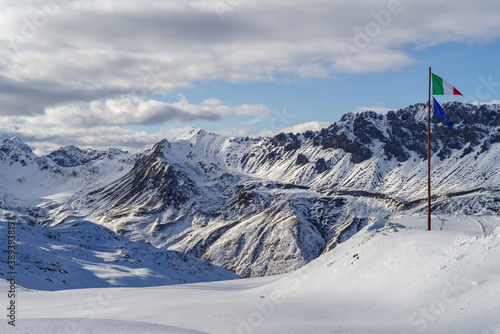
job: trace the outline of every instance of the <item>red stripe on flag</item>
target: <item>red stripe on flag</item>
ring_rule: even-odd
[[[463,96],[454,86],[453,89],[453,95],[459,95]]]

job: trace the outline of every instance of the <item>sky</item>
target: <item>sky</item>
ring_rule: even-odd
[[[428,68],[462,92],[464,96],[439,96],[439,102],[454,100],[471,103],[494,103],[500,100],[500,68],[497,61],[500,48],[500,3],[495,0],[470,1],[456,0],[364,0],[350,1],[328,0],[119,0],[0,0],[0,140],[16,136],[30,145],[38,155],[68,145],[98,149],[116,147],[131,151],[149,147],[163,138],[172,139],[193,127],[198,127],[227,136],[254,136],[319,129],[339,120],[344,113],[370,110],[384,112],[428,101]]]

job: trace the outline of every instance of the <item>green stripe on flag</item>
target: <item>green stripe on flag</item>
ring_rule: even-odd
[[[440,77],[434,74],[432,74],[432,87],[433,95],[444,95],[443,79]]]

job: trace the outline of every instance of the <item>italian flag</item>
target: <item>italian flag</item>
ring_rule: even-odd
[[[432,74],[432,87],[433,95],[459,95],[463,96],[458,90],[440,77],[434,74]]]

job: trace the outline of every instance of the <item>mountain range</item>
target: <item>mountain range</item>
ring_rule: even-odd
[[[294,271],[348,239],[368,224],[372,228],[382,227],[397,217],[423,213],[427,210],[427,104],[418,104],[383,114],[373,112],[347,113],[337,122],[321,130],[256,138],[242,137],[230,138],[195,128],[171,141],[161,140],[150,149],[134,154],[111,148],[106,151],[84,150],[70,145],[38,158],[28,146],[15,137],[0,144],[0,219],[3,225],[12,220],[29,230],[22,233],[42,236],[26,245],[27,254],[46,254],[42,265],[29,267],[46,278],[42,288],[51,289],[51,283],[82,287],[85,283],[70,280],[85,271],[102,285],[150,285],[162,280],[166,282],[182,282],[232,278],[266,276]],[[481,215],[498,215],[500,211],[500,105],[474,105],[452,102],[442,105],[456,127],[451,131],[437,119],[432,120],[431,160],[432,174],[432,210],[434,214]],[[85,260],[75,253],[79,247],[87,247],[95,255]],[[178,276],[184,270],[191,271],[192,277]],[[5,263],[1,262],[0,272],[6,272]],[[149,275],[133,274],[142,269]],[[40,288],[40,283],[33,282],[30,286]],[[37,263],[26,258],[21,263]],[[116,267],[105,265],[116,260]],[[170,271],[178,267],[177,275]]]

